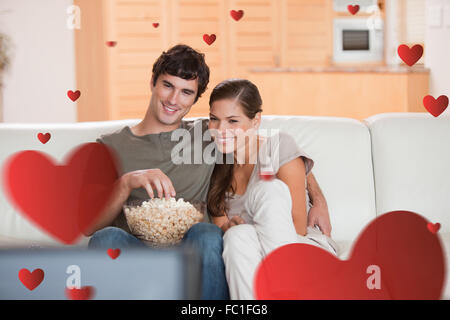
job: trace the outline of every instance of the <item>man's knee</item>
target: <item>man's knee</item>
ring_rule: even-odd
[[[126,242],[130,242],[131,235],[125,231],[119,228],[115,227],[106,227],[95,232],[92,236],[89,241],[88,248],[105,248],[110,246],[116,243],[121,244]]]
[[[187,231],[182,241],[188,242],[196,246],[207,250],[209,249],[221,251],[223,250],[223,232],[217,225],[209,223],[205,223],[201,222],[194,225]]]

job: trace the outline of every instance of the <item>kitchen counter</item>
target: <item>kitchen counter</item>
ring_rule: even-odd
[[[362,120],[372,115],[387,112],[426,112],[423,103],[423,97],[429,94],[429,81],[430,71],[422,66],[401,66],[395,67],[378,65],[374,66],[345,66],[278,68],[252,68],[248,75],[248,79],[258,87],[262,96],[264,114],[300,115],[349,117]]]
[[[429,73],[430,69],[415,65],[411,67],[407,66],[338,66],[316,67],[293,67],[273,68],[269,68],[257,67],[249,69],[250,72],[255,73],[266,73],[271,72],[286,73],[290,72],[295,73],[321,73],[319,72],[330,73],[336,72],[339,73],[398,73],[402,74],[407,73]]]

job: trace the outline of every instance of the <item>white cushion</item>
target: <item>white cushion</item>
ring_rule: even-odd
[[[450,199],[449,195],[450,187],[450,116],[441,116],[436,118],[427,113],[392,113],[378,115],[368,118],[366,121],[371,133],[375,183],[377,215],[396,210],[406,210],[418,213],[433,223],[439,222],[441,226],[441,232],[450,232]]]
[[[0,164],[2,169],[6,159],[10,157],[14,153],[25,150],[34,150],[46,153],[52,157],[56,163],[62,163],[65,159],[66,155],[78,145],[89,142],[94,142],[102,134],[112,132],[126,125],[134,125],[141,120],[132,119],[127,120],[96,122],[87,122],[60,124],[49,123],[47,124],[20,124],[0,123]],[[22,213],[17,210],[5,195],[3,182],[0,187],[0,245],[19,246],[28,246],[32,245],[49,246],[62,245],[59,241],[55,239],[27,220]],[[37,137],[38,133],[47,133],[51,133],[51,138],[46,144],[42,144]],[[86,238],[82,237],[77,245],[84,246],[87,242]],[[3,169],[0,173],[0,180],[3,181]]]
[[[359,121],[351,119],[327,117],[283,116],[265,116],[262,121],[260,129],[279,129],[292,134],[298,144],[315,162],[312,171],[327,200],[332,227],[332,238],[338,241],[354,241],[364,227],[376,218],[370,136],[367,127]]]

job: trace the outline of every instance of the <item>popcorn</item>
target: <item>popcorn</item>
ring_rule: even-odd
[[[129,228],[133,234],[151,246],[158,247],[162,247],[172,245],[179,243],[188,229],[203,219],[203,214],[199,211],[190,203],[181,199],[175,200],[175,198],[165,199],[156,198],[151,200],[142,202],[141,206],[124,206],[124,211]]]

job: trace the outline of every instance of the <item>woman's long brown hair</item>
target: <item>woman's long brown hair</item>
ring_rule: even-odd
[[[213,90],[210,97],[209,104],[211,108],[213,102],[225,99],[236,99],[238,103],[241,107],[244,113],[249,119],[253,119],[258,112],[262,112],[262,100],[259,92],[256,86],[248,80],[238,79],[228,79],[218,84]],[[233,194],[236,192],[232,186],[234,169],[234,163],[229,164],[226,160],[226,156],[224,153],[222,164],[217,163],[212,174],[207,201],[207,207],[210,214],[215,217],[226,215],[228,211],[226,194],[228,190]]]

